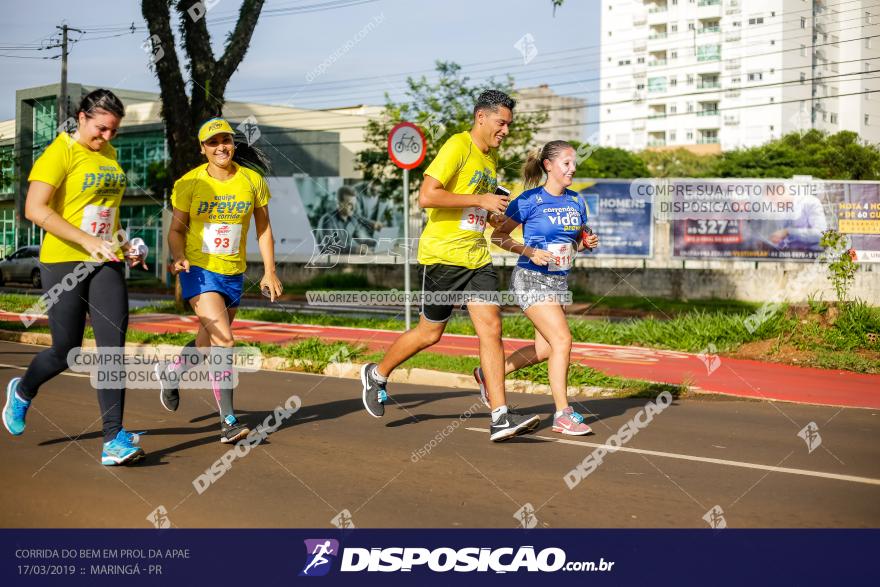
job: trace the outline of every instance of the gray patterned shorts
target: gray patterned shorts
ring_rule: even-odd
[[[567,275],[560,275],[546,274],[522,268],[518,266],[513,269],[511,283],[511,290],[519,306],[524,310],[540,302],[554,302],[562,304],[568,292]]]

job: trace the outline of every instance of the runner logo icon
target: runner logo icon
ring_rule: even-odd
[[[305,544],[307,555],[306,563],[299,576],[324,576],[330,571],[334,559],[338,556],[339,550],[339,544],[337,540],[331,539],[305,539]]]

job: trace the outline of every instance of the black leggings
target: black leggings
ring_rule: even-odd
[[[32,360],[18,387],[18,392],[27,399],[33,399],[37,394],[39,387],[68,368],[67,357],[70,350],[81,346],[88,312],[98,347],[124,347],[128,320],[128,296],[123,262],[93,263],[86,264],[92,271],[86,273],[78,262],[41,264],[42,283],[47,293],[57,284],[68,291],[61,291],[55,303],[48,310],[52,347],[41,352]],[[112,440],[122,427],[125,388],[115,389],[98,389],[98,400],[102,416],[104,441]],[[120,371],[124,367],[119,363],[114,363]],[[124,381],[124,377],[117,375],[116,381]]]

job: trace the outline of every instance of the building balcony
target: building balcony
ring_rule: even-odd
[[[720,6],[721,4],[721,0],[699,0],[697,4],[699,6],[697,7],[710,6]]]
[[[655,40],[666,39],[669,33],[665,32],[657,32],[649,34],[648,39],[651,40]]]
[[[647,142],[647,146],[650,147],[662,147],[666,146],[666,142],[665,139],[649,139]]]
[[[697,89],[720,89],[721,87],[720,81],[697,81]]]
[[[665,5],[653,5],[648,8],[648,14],[656,14],[665,13],[668,11],[668,7]]]
[[[720,25],[710,26],[701,28],[697,30],[697,34],[704,34],[719,33],[721,30]]]
[[[666,59],[658,59],[648,63],[649,68],[650,67],[655,67],[664,66],[668,63]]]
[[[720,116],[719,115],[719,111],[717,110],[701,110],[696,113],[698,117]]]
[[[649,120],[650,119],[664,119],[667,117],[667,113],[665,112],[650,111],[648,115]]]
[[[711,137],[699,137],[696,144],[719,144],[720,140],[718,136]]]

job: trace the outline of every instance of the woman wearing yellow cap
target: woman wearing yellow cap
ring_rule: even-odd
[[[221,443],[235,442],[248,434],[249,429],[235,418],[233,407],[232,350],[234,339],[231,327],[243,290],[248,229],[253,216],[265,272],[259,286],[272,301],[282,293],[282,286],[275,273],[274,245],[268,210],[269,189],[262,175],[250,167],[267,167],[264,160],[244,161],[244,151],[256,151],[244,144],[235,145],[233,129],[225,119],[215,118],[203,123],[198,134],[202,153],[208,161],[191,170],[175,183],[172,194],[173,216],[168,242],[172,259],[171,272],[179,275],[184,298],[189,301],[201,322],[196,340],[186,346],[183,354],[170,364],[157,366],[161,402],[168,411],[175,411],[179,404],[179,385],[183,371],[208,358],[211,382],[221,419]]]

